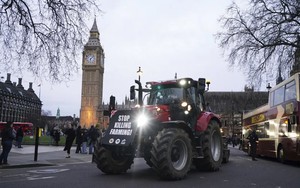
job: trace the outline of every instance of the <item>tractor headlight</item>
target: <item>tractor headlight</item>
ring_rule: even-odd
[[[182,108],[183,107],[185,107],[189,104],[188,103],[184,101],[184,102],[181,103]]]
[[[184,112],[187,116],[192,109],[192,106],[187,103],[188,102],[184,102],[180,105],[185,108]]]
[[[137,119],[137,126],[140,127],[144,127],[149,121],[149,117],[145,114],[140,114]]]

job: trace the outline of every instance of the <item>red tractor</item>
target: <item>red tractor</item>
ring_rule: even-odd
[[[223,141],[220,130],[221,122],[218,116],[206,109],[206,104],[204,98],[204,94],[206,91],[206,84],[209,88],[209,82],[205,83],[205,78],[199,78],[198,81],[188,78],[178,79],[159,82],[147,82],[146,88],[142,88],[140,81],[135,81],[138,85],[137,90],[133,85],[131,88],[130,98],[135,99],[135,91],[138,91],[138,106],[130,110],[117,110],[112,113],[110,120],[109,127],[95,145],[94,160],[100,170],[105,173],[110,174],[116,174],[125,173],[132,165],[135,157],[143,157],[148,165],[157,171],[159,176],[164,179],[175,180],[181,179],[185,177],[189,171],[193,163],[198,170],[215,171],[220,168],[222,161],[228,161],[229,154],[229,150],[223,146]],[[143,105],[143,99],[147,99],[147,105]]]

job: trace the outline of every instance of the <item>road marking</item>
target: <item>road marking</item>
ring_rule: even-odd
[[[29,173],[25,173],[21,174],[17,174],[7,175],[2,176],[3,178],[7,178],[20,177],[24,177],[29,176]]]
[[[38,180],[47,179],[56,178],[53,176],[49,176],[45,177],[27,177],[27,180],[31,181]]]
[[[26,172],[35,173],[46,174],[53,173],[57,173],[67,171],[71,169],[44,169],[42,170],[31,170]]]

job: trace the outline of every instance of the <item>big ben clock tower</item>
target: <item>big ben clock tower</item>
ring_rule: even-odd
[[[80,125],[88,128],[92,125],[100,124],[102,127],[103,117],[102,99],[103,93],[103,84],[104,62],[104,52],[102,47],[100,43],[99,35],[100,35],[97,27],[96,18],[90,31],[90,36],[88,41],[84,47],[83,53],[82,66],[82,91],[81,98],[80,121]]]

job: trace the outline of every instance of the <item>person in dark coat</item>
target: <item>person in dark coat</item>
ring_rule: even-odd
[[[5,165],[9,163],[7,163],[8,159],[8,156],[13,144],[13,140],[14,140],[16,136],[12,128],[13,124],[12,122],[7,122],[6,126],[5,127],[1,133],[2,141],[2,148],[3,148],[2,152],[0,156],[0,165],[4,164]]]
[[[22,146],[21,146],[24,135],[22,128],[23,127],[19,127],[16,133],[16,140],[18,148],[22,148]]]
[[[88,138],[89,154],[93,154],[94,146],[97,140],[97,139],[100,135],[99,131],[92,125],[88,132]]]
[[[257,147],[258,137],[256,133],[256,131],[254,128],[253,130],[247,138],[249,139],[250,145],[250,150],[251,156],[253,161],[257,161],[256,158],[256,153]]]
[[[82,153],[81,147],[83,140],[83,133],[81,129],[81,126],[79,125],[76,130],[76,143],[77,145],[75,153],[80,153],[78,152]]]
[[[66,158],[70,158],[70,151],[74,140],[76,136],[76,132],[75,131],[72,127],[70,123],[68,126],[68,127],[64,133],[66,136],[66,140],[65,144],[64,151],[67,151],[67,155]]]
[[[60,137],[60,130],[59,129],[55,129],[54,131],[54,135],[55,145],[58,146],[59,145]]]
[[[87,148],[88,138],[87,129],[83,128],[82,131],[82,154],[87,154]]]

